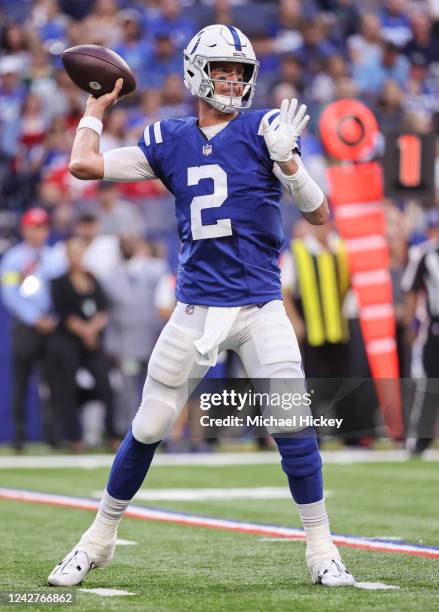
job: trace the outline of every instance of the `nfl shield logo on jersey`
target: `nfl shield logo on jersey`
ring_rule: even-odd
[[[203,146],[203,151],[202,149],[203,155],[208,156],[212,153],[212,146],[213,145],[207,144]]]

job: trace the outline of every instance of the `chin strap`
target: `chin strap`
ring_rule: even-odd
[[[242,97],[238,96],[227,96],[216,94],[210,98],[204,98],[206,102],[207,102],[216,109],[226,113],[231,112],[239,112],[244,109],[241,108]]]

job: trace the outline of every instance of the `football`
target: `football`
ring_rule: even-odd
[[[127,95],[136,89],[136,81],[126,61],[115,52],[110,49],[97,45],[80,45],[66,49],[61,56],[66,73],[77,86],[97,98],[112,91],[118,78],[124,78],[123,86],[119,96]]]

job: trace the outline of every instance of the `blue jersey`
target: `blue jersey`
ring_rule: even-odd
[[[241,113],[209,141],[199,128],[195,117],[165,120],[146,127],[139,144],[156,176],[162,181],[174,196],[179,235],[182,243],[176,287],[176,299],[184,303],[213,306],[236,306],[259,303],[281,298],[280,275],[278,260],[284,237],[280,208],[281,184],[272,172],[273,166],[260,127],[264,115],[269,112],[269,121],[276,121],[280,112],[263,110]]]

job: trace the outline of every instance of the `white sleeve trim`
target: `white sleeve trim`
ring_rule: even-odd
[[[293,175],[284,175],[279,166],[275,163],[273,167],[273,173],[284,186],[288,188],[294,200],[295,204],[301,212],[312,212],[318,209],[323,203],[324,199],[324,195],[321,189],[308,173],[300,157],[297,153],[293,153],[293,158],[299,167],[298,171]]]
[[[127,147],[122,147],[110,150],[103,153],[104,167],[104,180],[129,182],[156,178],[156,177],[143,152],[138,146],[129,146]]]
[[[150,125],[147,125],[144,130],[144,135],[145,145],[148,146],[151,144],[150,131]]]
[[[154,137],[157,145],[163,142],[163,139],[161,131],[160,122],[159,120],[158,122],[154,123]]]

